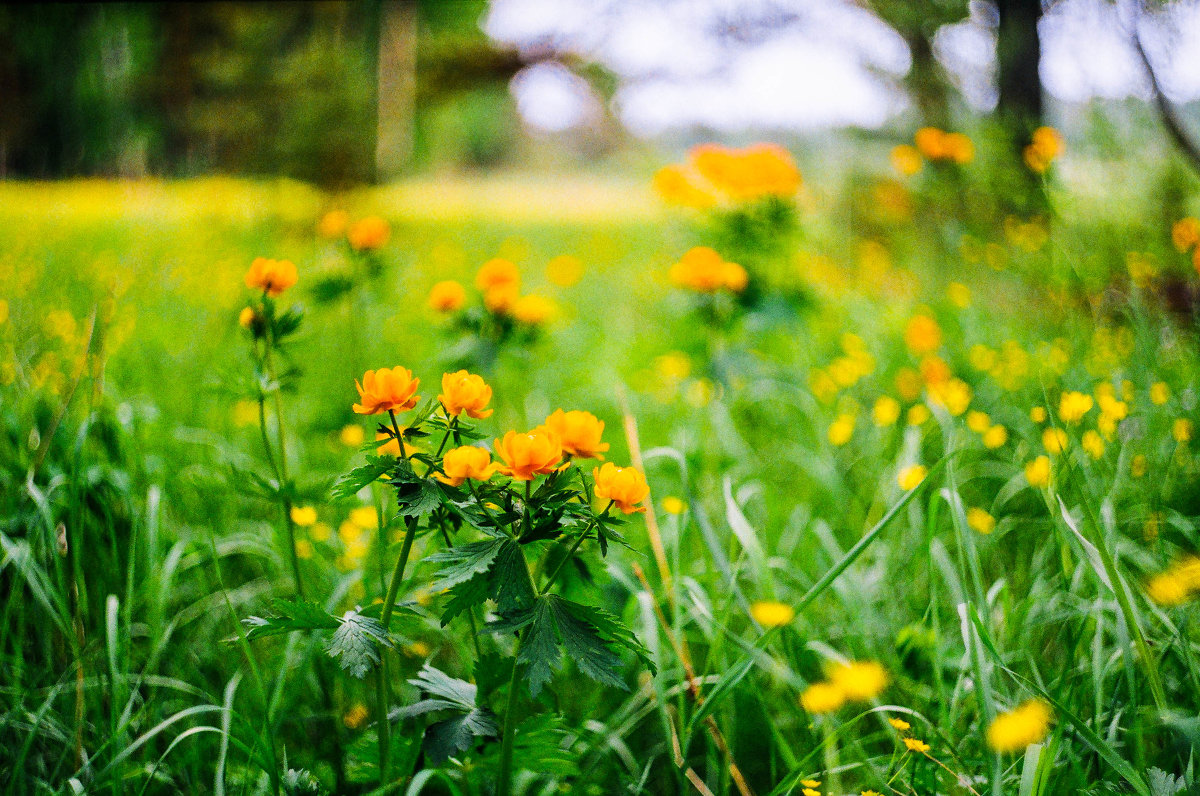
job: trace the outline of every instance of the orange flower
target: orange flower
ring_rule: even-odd
[[[250,267],[245,276],[245,283],[249,288],[263,290],[268,296],[277,297],[297,282],[297,268],[292,262],[285,260],[276,260],[259,257],[253,260]]]
[[[511,286],[515,289],[519,287],[520,281],[520,275],[517,266],[509,260],[501,258],[494,258],[484,263],[477,273],[475,283],[477,288],[482,291],[487,292],[494,288],[501,286]]]
[[[557,435],[545,428],[538,428],[524,433],[509,431],[500,439],[494,440],[494,447],[497,454],[504,462],[504,466],[498,467],[498,471],[517,480],[531,481],[536,474],[548,474],[554,471],[562,458],[562,447]]]
[[[937,350],[941,346],[942,332],[936,321],[927,315],[917,314],[911,318],[906,327],[904,333],[905,344],[912,353],[916,355],[927,354]]]
[[[960,165],[968,163],[974,158],[974,145],[969,137],[961,133],[948,133],[943,140],[947,158]]]
[[[479,376],[463,370],[452,373],[445,373],[442,378],[442,394],[439,394],[438,399],[449,417],[456,417],[465,411],[471,418],[484,419],[491,415],[494,410],[486,408],[492,397],[492,388]]]
[[[465,304],[465,290],[461,284],[452,280],[447,280],[436,283],[430,291],[428,300],[429,306],[436,311],[443,312],[453,312],[458,310]]]
[[[699,246],[691,249],[676,263],[670,268],[669,277],[674,284],[700,292],[711,293],[723,288],[738,292],[745,289],[748,281],[748,276],[744,268],[737,264],[725,261],[714,249],[704,246]]]
[[[947,157],[946,133],[938,128],[930,127],[923,127],[918,130],[914,137],[914,142],[918,152],[929,160],[938,160]]]
[[[498,465],[492,462],[490,453],[484,448],[469,445],[451,449],[445,453],[442,464],[444,475],[440,473],[435,474],[436,478],[452,486],[460,486],[468,478],[484,481],[488,480],[498,469]]]
[[[545,323],[555,315],[557,308],[552,300],[543,296],[535,294],[530,294],[518,298],[512,305],[511,310],[513,317],[519,322],[533,326]]]
[[[794,195],[802,183],[802,178],[789,152],[776,144],[760,143],[740,150],[727,148],[716,144],[707,144],[696,147],[689,153],[689,159],[696,172],[733,201],[750,201],[766,196],[788,197]]]
[[[623,513],[628,514],[647,511],[645,506],[636,506],[647,498],[649,491],[649,487],[643,474],[634,467],[620,467],[608,461],[601,467],[593,469],[593,477],[595,484],[595,495],[599,498],[611,500]]]
[[[361,403],[354,404],[353,411],[359,414],[377,414],[387,411],[401,411],[414,408],[420,399],[415,393],[419,385],[419,379],[414,378],[410,370],[399,366],[392,368],[384,368],[366,371],[361,382],[355,381]]]
[[[319,222],[317,226],[318,234],[322,237],[330,239],[340,237],[346,230],[349,223],[349,216],[347,212],[343,210],[332,210],[324,215]]]
[[[689,169],[679,165],[669,165],[659,170],[654,176],[653,183],[655,190],[666,203],[701,209],[709,208],[716,203],[716,198],[710,189],[706,188],[701,178]]]
[[[577,410],[565,412],[559,408],[545,420],[545,426],[560,438],[564,452],[573,456],[583,458],[604,458],[601,454],[609,449],[609,444],[600,441],[605,424],[589,412]]]
[[[387,221],[378,216],[369,216],[352,224],[347,231],[347,239],[352,248],[358,251],[380,249],[390,240],[391,231]]]
[[[1171,233],[1173,245],[1181,253],[1185,253],[1200,241],[1200,219],[1193,217],[1185,217],[1174,224]]]
[[[519,300],[519,286],[515,283],[500,283],[489,287],[484,293],[484,304],[488,311],[498,315],[504,315],[512,311]]]

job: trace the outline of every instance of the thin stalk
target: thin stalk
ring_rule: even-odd
[[[514,713],[517,703],[518,684],[517,680],[518,668],[518,659],[525,636],[519,636],[517,647],[514,653],[513,666],[509,684],[509,690],[505,712],[500,761],[497,785],[497,796],[511,796],[512,790],[512,764],[515,729]]]
[[[408,520],[406,531],[401,550],[391,578],[381,615],[380,621],[384,628],[385,632],[390,630],[390,623],[399,587],[404,577],[404,573],[414,540],[419,517],[411,516]]]
[[[388,410],[392,426],[401,456],[401,458],[407,459],[408,456],[401,432],[399,427],[397,418],[394,410]]]

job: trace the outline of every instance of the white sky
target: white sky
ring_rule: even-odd
[[[808,130],[845,126],[878,127],[908,106],[897,84],[911,65],[907,48],[896,32],[850,0],[493,0],[483,28],[495,39],[531,53],[548,46],[603,63],[621,78],[614,109],[631,131],[648,137],[675,129],[702,126],[728,132],[757,128]],[[1043,53],[1040,74],[1051,97],[1068,104],[1093,98],[1149,97],[1148,84],[1127,34],[1133,0],[1060,0],[1045,15],[1040,25]],[[1200,0],[1181,0],[1141,26],[1142,39],[1169,98],[1181,103],[1200,97]],[[973,2],[971,19],[938,31],[934,50],[969,103],[984,111],[996,102],[994,13],[983,3]],[[511,84],[521,112],[528,123],[546,130],[563,130],[593,119],[601,109],[585,82],[559,65],[545,64],[525,68]],[[748,10],[775,10],[783,15],[771,30],[747,43],[721,22]]]

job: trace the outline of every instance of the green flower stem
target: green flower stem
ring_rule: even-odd
[[[390,734],[390,721],[388,717],[388,702],[387,685],[388,677],[386,656],[381,655],[379,665],[376,671],[376,717],[380,781],[381,785],[386,785],[389,778]]]
[[[381,784],[387,784],[390,745],[390,725],[388,717],[388,688],[386,656],[381,656],[377,679],[376,692],[377,733],[379,748],[379,760]],[[408,521],[405,536],[399,556],[389,584],[380,620],[386,634],[390,634],[390,624],[399,587],[404,578],[404,573],[411,550],[419,517],[413,515]]]
[[[515,729],[514,715],[517,704],[518,683],[517,679],[518,669],[518,659],[525,636],[519,636],[517,647],[514,653],[512,672],[510,678],[504,721],[497,786],[497,796],[511,796],[512,790],[512,764]]]
[[[416,528],[419,521],[419,516],[411,516],[409,518],[401,550],[390,581],[380,619],[385,631],[390,631],[390,623],[399,587],[404,577],[404,573],[414,540]]]
[[[407,459],[408,456],[401,432],[399,428],[397,418],[394,410],[388,410],[392,425],[392,426],[401,456],[401,458]]]

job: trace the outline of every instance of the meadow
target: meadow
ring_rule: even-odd
[[[925,130],[912,141],[857,142],[841,155],[711,147],[631,175],[434,177],[331,196],[292,181],[0,183],[0,585],[0,778],[6,793],[500,793],[1017,794],[1193,792],[1200,731],[1200,651],[1191,637],[1200,587],[1195,308],[1200,229],[1190,176],[1085,151],[1046,131],[1016,168],[984,131],[968,139]]]

